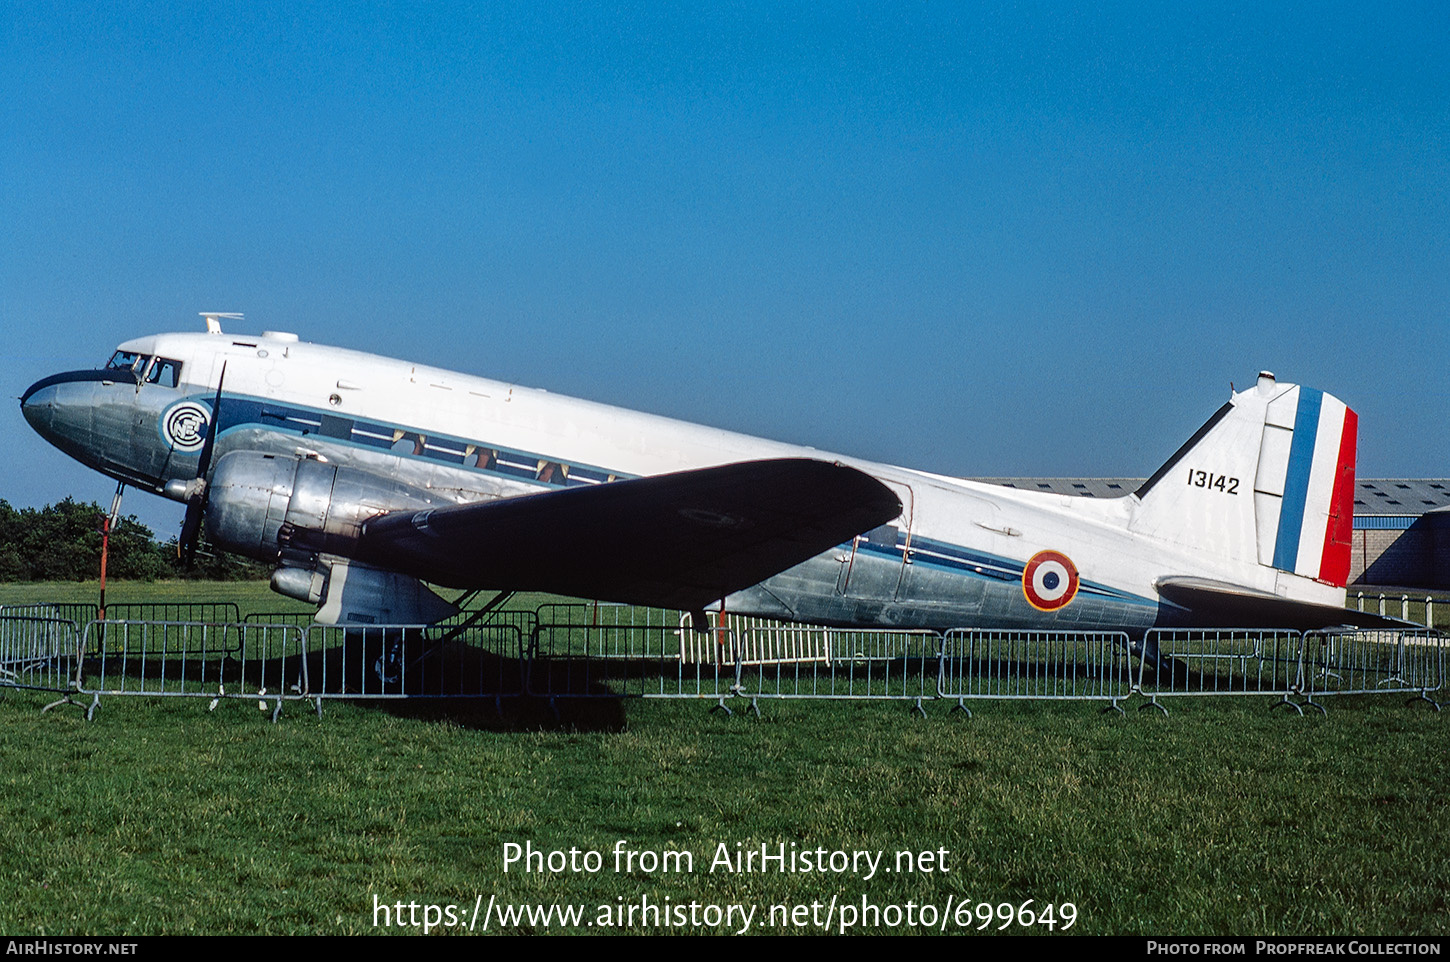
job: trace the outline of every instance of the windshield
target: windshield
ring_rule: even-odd
[[[144,383],[156,384],[167,387],[176,388],[180,382],[181,362],[177,360],[122,350],[117,350],[106,364],[106,370],[120,371],[124,370],[133,372]]]
[[[150,360],[149,356],[131,352],[117,350],[105,367],[111,370],[130,370],[138,372],[144,369],[146,362]]]

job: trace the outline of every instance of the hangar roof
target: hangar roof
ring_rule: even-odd
[[[1356,516],[1398,516],[1419,515],[1433,510],[1450,507],[1450,479],[1360,479],[1356,481],[1354,507]],[[978,478],[970,479],[1020,489],[1092,497],[1106,498],[1122,496],[1133,492],[1143,483],[1143,479],[1121,478]]]
[[[1421,514],[1450,505],[1450,480],[1440,479],[1365,479],[1356,481],[1355,514],[1360,515],[1384,515]]]

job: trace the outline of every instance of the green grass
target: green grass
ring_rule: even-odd
[[[1075,903],[1078,933],[1225,934],[1429,934],[1450,928],[1450,844],[1444,833],[1448,717],[1393,699],[1334,699],[1328,717],[1282,715],[1263,698],[1174,700],[1171,714],[1100,715],[1090,705],[982,703],[971,720],[933,704],[923,720],[892,704],[764,702],[762,717],[711,715],[704,704],[644,701],[561,703],[561,721],[537,703],[457,708],[328,704],[321,719],[293,704],[273,726],[253,703],[110,698],[89,724],[75,707],[39,714],[41,693],[11,692],[0,701],[0,930],[13,934],[372,933],[374,897],[385,903],[547,902],[617,905],[641,899],[755,904],[759,918],[773,904],[1000,902]],[[947,850],[947,873],[877,875],[709,873],[710,856],[719,843],[853,850]],[[527,841],[542,849],[593,849],[605,854],[600,873],[504,873],[503,846]],[[277,610],[286,604],[259,585],[125,586],[111,596],[230,598],[249,610]],[[693,874],[614,873],[610,853],[619,838],[638,850],[693,852]],[[87,588],[0,586],[0,601],[48,599]]]

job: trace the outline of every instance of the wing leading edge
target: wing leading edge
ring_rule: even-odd
[[[764,580],[898,516],[902,505],[888,488],[864,472],[835,463],[806,459],[781,459],[748,462],[491,501],[382,515],[363,525],[359,559],[449,587],[534,590],[693,611]]]

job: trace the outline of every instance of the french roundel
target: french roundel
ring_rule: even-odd
[[[1065,606],[1074,598],[1079,586],[1079,574],[1073,563],[1066,555],[1054,550],[1044,550],[1034,555],[1026,565],[1022,578],[1023,591],[1026,598],[1035,608],[1045,611],[1055,611]]]

